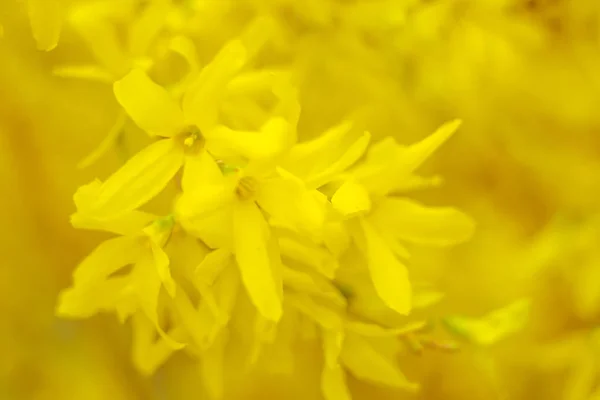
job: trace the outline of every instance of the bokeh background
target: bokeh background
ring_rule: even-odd
[[[278,37],[261,57],[291,65],[302,74],[300,138],[312,138],[357,109],[357,123],[378,138],[390,135],[407,144],[424,137],[445,121],[461,117],[464,126],[424,169],[444,176],[444,186],[418,195],[429,204],[452,205],[467,211],[479,224],[472,241],[453,249],[434,252],[414,249],[413,264],[447,296],[429,312],[434,316],[456,314],[477,318],[522,298],[531,299],[530,319],[521,330],[487,345],[464,344],[457,353],[405,356],[401,361],[407,376],[423,385],[419,395],[395,392],[363,383],[350,382],[356,399],[537,399],[600,400],[600,220],[598,216],[600,182],[600,3],[594,0],[280,0],[173,1],[165,28],[194,37],[201,61],[209,60],[220,46],[259,14],[276,16]],[[197,399],[205,396],[195,369],[185,356],[175,356],[151,378],[140,376],[131,365],[129,331],[111,316],[98,316],[86,321],[66,321],[53,316],[58,291],[69,285],[73,267],[96,245],[103,235],[73,230],[68,217],[74,210],[72,195],[79,185],[114,170],[147,140],[137,130],[127,131],[119,145],[86,169],[76,165],[100,143],[116,121],[118,109],[110,84],[58,77],[52,71],[65,64],[97,62],[98,54],[90,50],[101,36],[86,40],[66,20],[57,49],[39,52],[32,36],[26,1],[0,0],[0,307],[0,399],[74,400],[79,399]],[[281,398],[290,399],[319,399],[319,352],[310,346],[297,349],[299,362],[294,377],[273,377],[261,372],[229,378],[227,399]],[[121,32],[141,2],[113,0],[110,8],[126,10],[109,20]],[[193,11],[193,18],[181,20],[182,10]]]

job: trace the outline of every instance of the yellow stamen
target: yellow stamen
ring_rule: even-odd
[[[236,194],[240,200],[247,200],[254,196],[256,192],[258,185],[258,181],[251,177],[242,177],[239,181],[235,191]]]

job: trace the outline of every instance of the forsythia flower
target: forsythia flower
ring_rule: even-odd
[[[405,147],[389,136],[371,145],[371,133],[355,131],[354,113],[308,142],[297,139],[302,121],[302,100],[298,85],[304,79],[292,54],[283,50],[280,59],[265,67],[258,59],[262,51],[291,35],[269,15],[279,8],[293,7],[313,28],[327,24],[340,15],[347,29],[359,31],[372,25],[356,15],[376,9],[340,7],[333,2],[311,2],[308,10],[287,2],[253,5],[269,16],[249,19],[247,28],[228,41],[202,67],[194,39],[203,32],[185,29],[168,19],[176,15],[191,22],[197,2],[191,6],[156,0],[145,3],[88,1],[60,11],[89,46],[99,65],[55,67],[57,75],[92,79],[110,83],[122,113],[101,148],[83,163],[87,165],[108,149],[129,118],[153,140],[105,180],[96,179],[78,189],[74,197],[77,210],[70,220],[76,228],[106,231],[117,236],[103,242],[74,270],[72,286],[61,293],[56,313],[64,317],[86,318],[100,312],[115,312],[121,321],[131,320],[133,332],[133,362],[142,373],[151,374],[176,351],[184,351],[199,363],[206,391],[214,399],[224,396],[224,375],[230,349],[237,349],[249,368],[273,356],[272,370],[289,372],[294,360],[293,345],[300,341],[320,340],[324,357],[320,387],[327,400],[351,399],[345,374],[377,384],[414,391],[420,386],[406,379],[395,358],[406,349],[453,347],[425,336],[426,322],[410,313],[440,299],[426,299],[411,278],[410,252],[404,245],[450,246],[468,240],[475,229],[471,218],[451,207],[428,207],[408,198],[409,192],[438,185],[441,179],[420,177],[415,171],[458,129],[460,121],[448,122],[427,138]],[[42,3],[31,0],[31,20],[36,38],[46,50],[58,42],[58,18],[42,20]],[[165,49],[183,58],[188,71],[165,80]],[[171,208],[159,216],[145,208],[162,193],[169,198]],[[380,34],[401,27],[405,12],[396,11]],[[126,43],[121,42],[114,20],[125,22]],[[176,193],[165,189],[175,181]]]
[[[0,398],[16,399],[133,398],[205,398],[274,397],[338,400],[397,397],[397,390],[426,399],[531,399],[600,400],[599,379],[600,274],[598,266],[598,133],[600,2],[592,0],[368,0],[7,0],[0,7],[0,141],[4,221],[10,227],[3,236],[0,305],[7,328],[0,331]],[[129,365],[115,362],[129,348],[133,365],[146,380],[127,373]],[[53,318],[48,306],[62,288],[55,311],[59,318],[91,318],[83,324]],[[478,233],[468,245],[448,249],[473,237],[475,222],[451,204],[461,204],[477,221]],[[132,333],[106,319],[91,317],[101,313],[114,314]],[[100,142],[88,156],[75,168],[81,150]],[[76,207],[67,226],[71,193]],[[442,171],[449,185],[427,171]],[[100,232],[81,235],[71,227]],[[71,264],[82,259],[69,279]]]
[[[429,208],[397,196],[409,190],[431,185],[432,181],[413,174],[426,158],[457,129],[459,122],[450,123],[422,142],[405,147],[387,138],[374,146],[361,162],[370,140],[368,132],[351,140],[351,122],[342,123],[309,142],[295,143],[299,108],[292,82],[281,75],[245,71],[249,61],[243,41],[232,40],[199,72],[179,99],[136,68],[114,84],[114,95],[130,118],[156,140],[103,182],[97,180],[80,188],[75,197],[77,209],[71,220],[76,227],[105,230],[122,236],[104,242],[74,271],[73,287],[61,296],[58,312],[65,316],[86,317],[100,311],[116,311],[122,321],[133,315],[136,349],[157,349],[147,338],[148,320],[160,334],[163,350],[137,350],[134,358],[142,371],[152,372],[171,352],[187,344],[186,351],[202,361],[206,389],[216,398],[223,392],[219,369],[227,347],[234,345],[230,330],[249,318],[254,319],[255,338],[248,351],[250,365],[256,363],[265,347],[277,342],[290,315],[302,315],[321,332],[326,360],[323,372],[323,391],[328,400],[350,398],[342,370],[351,371],[355,376],[378,383],[414,390],[416,386],[406,380],[393,360],[397,351],[381,353],[373,345],[373,340],[390,342],[412,330],[401,323],[393,328],[368,321],[368,315],[354,315],[345,297],[369,293],[347,283],[343,291],[335,276],[349,268],[342,257],[356,245],[367,261],[352,266],[368,270],[377,293],[390,310],[408,316],[413,295],[407,267],[401,260],[408,255],[399,240],[444,246],[469,239],[474,226],[468,217],[451,208]],[[159,194],[174,179],[179,182],[180,193],[176,196],[172,214],[159,218],[139,209]],[[270,90],[275,95],[273,107],[259,106],[262,121],[236,118],[236,108],[224,107],[232,98],[258,102],[262,92]],[[197,237],[209,250],[197,256],[193,270],[172,258],[178,250],[169,247],[187,237]],[[236,310],[238,303],[250,301],[257,312]],[[238,280],[244,287],[248,300],[239,295]],[[233,129],[226,121],[238,121]],[[130,273],[120,271],[131,264]]]

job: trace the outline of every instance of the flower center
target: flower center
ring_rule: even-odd
[[[192,153],[196,153],[204,147],[205,140],[200,131],[198,127],[194,125],[190,125],[190,126],[184,129],[180,134],[184,147],[188,152]]]
[[[246,176],[241,178],[238,182],[235,192],[237,196],[240,200],[247,200],[253,197],[257,190],[258,186],[258,181],[254,178]]]
[[[158,218],[147,227],[143,229],[144,233],[152,240],[157,243],[162,247],[168,242],[172,232],[176,224],[176,221],[174,215],[169,215],[167,216]]]

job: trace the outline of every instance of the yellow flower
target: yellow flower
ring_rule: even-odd
[[[264,213],[272,219],[301,232],[317,229],[324,223],[326,202],[318,192],[309,190],[297,178],[274,166],[271,160],[251,162],[228,176],[222,174],[216,163],[200,170],[195,176],[184,175],[183,180],[194,182],[195,186],[189,185],[183,188],[183,193],[178,202],[176,212],[186,230],[197,236],[211,247],[230,250],[235,256],[244,283],[255,305],[265,318],[275,321],[281,318],[281,290],[278,242],[267,222]]]
[[[427,208],[414,201],[397,196],[408,191],[436,181],[420,178],[413,173],[427,158],[440,145],[458,128],[459,122],[455,121],[445,125],[432,135],[420,142],[408,147],[402,147],[389,140],[385,140],[373,147],[365,162],[351,171],[346,176],[334,177],[343,181],[332,197],[331,202],[336,209],[348,219],[350,229],[355,242],[366,258],[371,276],[379,297],[391,308],[401,314],[409,314],[411,307],[411,288],[406,265],[400,260],[408,258],[408,252],[400,242],[405,241],[420,244],[445,246],[467,240],[473,232],[474,224],[467,216],[452,208]]]
[[[149,134],[163,137],[130,159],[123,167],[104,182],[98,192],[98,197],[81,206],[79,212],[100,216],[113,216],[136,209],[157,195],[184,165],[192,170],[206,164],[202,159],[214,148],[228,150],[242,156],[255,156],[259,154],[273,155],[285,149],[289,127],[283,119],[276,117],[265,123],[261,132],[239,132],[216,126],[219,100],[224,88],[232,77],[239,72],[245,62],[244,48],[238,40],[227,45],[209,66],[205,67],[185,95],[181,109],[165,89],[153,82],[140,70],[134,70],[114,85],[116,97],[132,119]],[[182,181],[183,187],[193,183],[187,178]]]
[[[94,220],[76,219],[76,225],[82,228],[101,229],[124,235],[103,242],[78,266],[73,275],[73,287],[62,293],[57,311],[59,315],[79,318],[91,316],[101,311],[114,310],[118,312],[121,320],[138,311],[143,312],[154,324],[159,333],[168,338],[159,324],[157,311],[159,294],[163,285],[172,298],[176,293],[176,287],[169,268],[169,258],[163,250],[174,226],[173,217],[158,218],[141,212],[132,212],[118,219],[99,222]],[[128,265],[133,265],[131,272],[125,275],[114,275]],[[88,194],[94,196],[98,186],[93,184],[85,188]],[[176,347],[180,345],[168,339]]]

